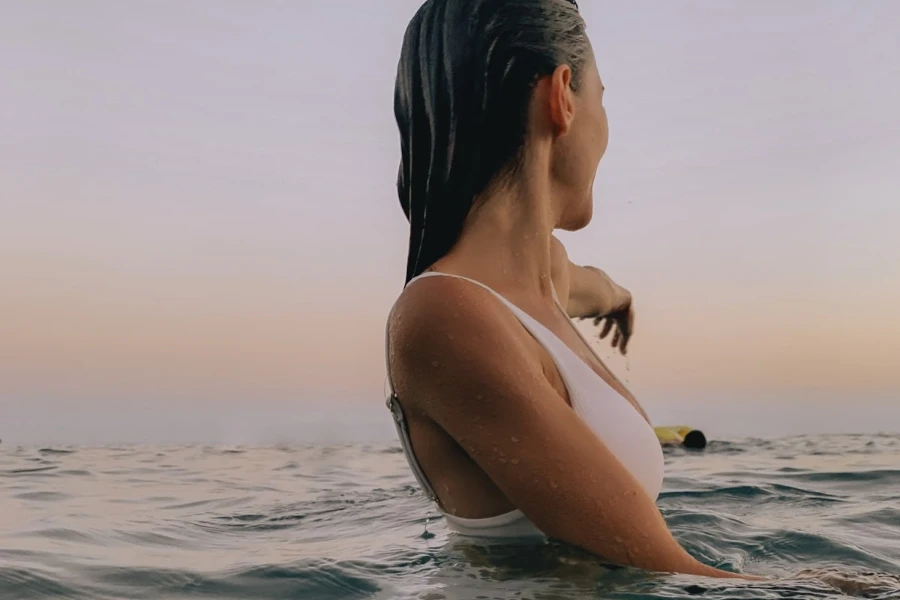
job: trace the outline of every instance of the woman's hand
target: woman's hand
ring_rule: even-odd
[[[592,318],[594,325],[602,326],[600,338],[605,339],[613,329],[612,347],[620,350],[624,356],[627,352],[627,346],[633,332],[634,320],[634,313],[631,293],[611,280],[606,273],[594,267],[589,266],[585,268],[607,279],[609,284],[613,291],[611,295],[611,302],[605,314],[588,315],[582,318]]]
[[[612,347],[619,350],[623,355],[627,353],[627,347],[634,330],[634,314],[631,292],[614,282],[605,272],[595,267],[571,265],[569,299],[567,310],[571,318],[592,319],[595,325],[601,326],[600,339],[606,339],[612,331]]]

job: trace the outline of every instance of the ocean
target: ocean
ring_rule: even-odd
[[[415,485],[401,452],[394,443],[261,447],[183,446],[0,447],[0,600],[48,598],[121,599],[363,599],[480,600],[844,598],[843,592],[882,600],[900,597],[900,435],[846,435],[714,440],[704,451],[668,450],[666,484],[658,503],[677,539],[697,558],[722,568],[769,576],[769,581],[748,583],[605,569],[593,557],[561,543],[476,545],[452,535]],[[801,574],[814,569],[816,577]]]

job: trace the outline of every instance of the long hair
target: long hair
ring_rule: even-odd
[[[394,111],[401,137],[401,159],[397,182],[400,203],[411,227],[405,282],[418,275],[451,250],[458,239],[476,197],[500,179],[514,174],[519,164],[526,134],[528,109],[536,82],[563,64],[569,65],[573,73],[570,86],[577,91],[589,50],[585,27],[574,0],[427,0],[414,16],[405,33],[395,84]]]

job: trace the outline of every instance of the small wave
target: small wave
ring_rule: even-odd
[[[249,495],[244,497],[212,498],[179,503],[160,507],[161,510],[172,511],[183,511],[186,509],[194,509],[202,507],[217,508],[224,508],[230,505],[238,505],[243,504],[252,499]]]
[[[273,597],[315,598],[325,600],[347,600],[370,597],[374,593],[381,591],[381,587],[373,580],[367,577],[362,577],[352,570],[332,564],[303,563],[295,566],[262,566],[234,573],[223,580],[237,587],[252,590],[256,593],[263,589]]]
[[[733,454],[743,454],[747,452],[751,449],[748,445],[740,442],[732,441],[710,440],[704,450],[704,454],[722,454],[726,455]],[[678,447],[672,448],[685,452],[688,450]]]
[[[51,576],[42,574],[38,569],[8,568],[0,567],[0,588],[3,598],[64,598],[72,599],[89,598],[92,596],[76,588],[66,584]]]
[[[890,526],[888,527],[900,528],[900,508],[894,506],[890,507],[883,507],[879,509],[873,509],[851,515],[841,515],[835,516],[845,523],[876,524]]]
[[[88,470],[78,469],[70,469],[68,470],[61,470],[57,471],[57,475],[61,477],[68,476],[87,477],[91,477],[95,475]]]
[[[742,485],[702,489],[678,489],[663,491],[659,496],[659,500],[662,505],[677,505],[682,504],[686,501],[695,505],[701,505],[720,502],[724,500],[745,502],[754,500],[765,503],[778,502],[794,503],[795,506],[837,503],[844,501],[841,497],[827,493],[781,484],[770,484],[750,485]]]
[[[842,471],[833,472],[823,471],[807,473],[793,476],[804,481],[817,482],[824,482],[833,483],[837,482],[860,483],[877,482],[886,485],[900,485],[900,470],[894,469],[876,469],[872,470]]]
[[[44,538],[59,541],[82,543],[99,543],[97,538],[82,532],[66,528],[51,528],[49,529],[36,530],[22,535],[30,537]]]
[[[59,449],[51,448],[39,448],[38,452],[43,455],[64,455],[75,454],[78,450]]]
[[[747,485],[734,486],[699,490],[681,490],[665,491],[659,494],[659,500],[669,500],[683,498],[701,499],[713,497],[717,498],[728,497],[744,499],[749,499],[772,496],[772,492],[759,486]]]
[[[133,598],[207,597],[212,598],[307,598],[319,600],[352,600],[370,597],[382,589],[376,582],[347,569],[322,561],[306,561],[291,565],[262,565],[216,573],[199,573],[186,570],[130,568],[93,568],[89,570],[90,577],[110,596],[121,594]]]
[[[21,500],[43,502],[54,502],[69,499],[70,495],[61,492],[43,491],[36,491],[34,492],[27,492],[15,495],[14,497]]]
[[[0,474],[16,476],[21,475],[32,475],[45,474],[49,471],[55,471],[58,467],[54,465],[49,466],[27,468],[18,468],[0,471]]]
[[[195,544],[183,536],[166,535],[159,532],[145,531],[131,531],[113,530],[110,535],[131,545],[136,546],[150,546],[159,547],[184,548],[193,547]]]
[[[82,568],[82,575],[90,579],[98,590],[102,590],[109,597],[151,598],[180,597],[190,595],[203,596],[211,591],[213,581],[206,576],[186,570],[121,567],[109,567]]]
[[[777,556],[781,560],[792,560],[801,565],[804,556],[814,555],[820,564],[838,564],[855,568],[876,568],[889,571],[896,567],[889,561],[880,556],[834,536],[828,536],[809,532],[786,529],[779,529],[762,535],[755,535],[755,539],[762,547],[766,555]]]
[[[219,531],[236,530],[247,532],[266,532],[296,528],[308,516],[303,514],[268,515],[258,514],[238,514],[230,516],[217,516],[211,521],[200,521],[194,524],[204,530],[215,532]]]

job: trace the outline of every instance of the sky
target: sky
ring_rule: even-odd
[[[188,441],[257,442],[392,436],[384,407],[384,321],[403,284],[408,229],[394,190],[400,148],[392,111],[393,82],[402,36],[419,0],[312,2],[204,0],[70,3],[16,0],[0,4],[0,370],[0,437],[9,442]],[[574,261],[601,267],[634,293],[637,330],[627,362],[597,345],[659,423],[685,418],[716,432],[745,435],[827,431],[900,430],[900,113],[900,3],[892,1],[586,1],[581,4],[604,84],[612,139],[596,178],[594,220],[584,231],[559,234]]]

